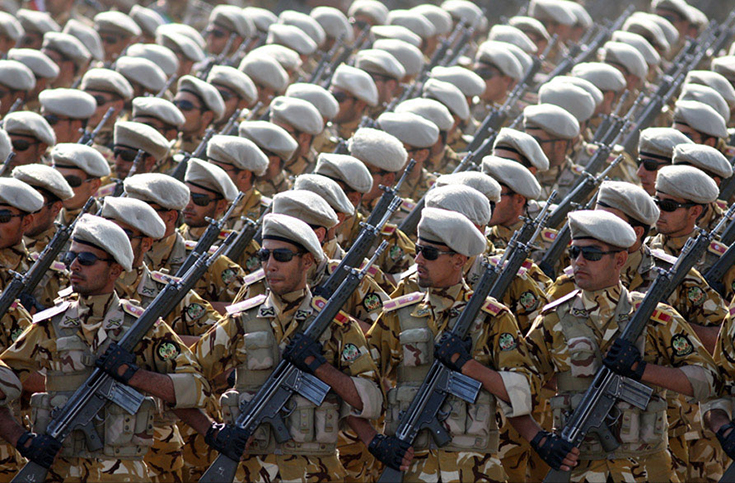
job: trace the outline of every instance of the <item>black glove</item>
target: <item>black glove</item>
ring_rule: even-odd
[[[382,434],[376,434],[369,444],[368,448],[369,452],[385,465],[399,471],[403,458],[410,447],[409,443],[401,440],[393,436],[386,436]]]
[[[45,310],[45,307],[37,300],[35,296],[27,293],[21,293],[18,297],[19,301],[28,312],[32,314]]]
[[[646,362],[642,360],[641,354],[637,347],[632,343],[618,338],[616,339],[603,360],[603,364],[617,374],[640,381],[646,366]],[[637,362],[637,367],[634,371],[632,367]]]
[[[244,453],[249,437],[246,431],[236,426],[232,426],[218,423],[212,423],[205,436],[205,441],[209,446],[225,456],[235,461],[239,461]]]
[[[96,360],[95,365],[102,370],[115,379],[127,385],[130,380],[140,368],[135,364],[136,356],[122,348],[118,344],[113,342],[101,357]],[[128,367],[121,377],[118,373],[118,369],[123,365],[127,365]]]
[[[227,387],[232,389],[235,385],[236,381],[236,371],[232,370],[228,376],[227,379]]]
[[[463,340],[451,333],[445,332],[441,337],[438,343],[435,344],[434,351],[435,358],[454,371],[460,372],[465,363],[472,359],[471,352],[472,342],[470,338]],[[455,354],[459,354],[458,359],[453,363],[452,359]]]
[[[319,367],[327,362],[323,354],[323,350],[321,344],[303,333],[300,332],[295,335],[282,354],[283,359],[287,360],[303,371],[313,374]],[[308,364],[304,361],[312,355],[315,360]]]
[[[716,435],[723,449],[727,455],[731,458],[735,458],[735,423],[731,422],[724,425],[717,431]],[[732,429],[728,435],[724,437],[724,434],[728,429]]]
[[[46,468],[50,468],[57,454],[61,448],[61,442],[50,436],[45,434],[37,434],[26,431],[18,440],[16,448],[22,456]],[[26,442],[31,438],[31,445],[26,448]]]
[[[538,432],[531,442],[531,445],[540,457],[554,470],[559,470],[568,453],[572,450],[573,445],[554,434],[543,430]],[[543,445],[540,445],[541,439],[547,438]]]

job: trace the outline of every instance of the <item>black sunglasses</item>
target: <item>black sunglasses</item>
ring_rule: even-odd
[[[212,198],[205,194],[194,193],[190,193],[191,201],[197,206],[203,207],[207,206],[213,202],[222,199],[221,197]]]
[[[585,247],[575,246],[574,245],[569,248],[569,254],[571,259],[576,260],[581,253],[585,260],[592,261],[599,261],[605,255],[617,253],[622,250],[603,251],[596,247],[589,246]]]
[[[295,256],[303,256],[306,252],[299,251],[295,252],[285,248],[280,248],[271,250],[263,248],[256,253],[262,263],[267,262],[272,254],[274,259],[278,262],[283,262],[283,263],[291,261]]]
[[[174,105],[179,108],[182,112],[187,112],[193,110],[197,110],[202,111],[205,109],[204,108],[197,106],[195,106],[192,102],[185,100],[175,100]]]
[[[131,241],[135,239],[140,239],[145,238],[145,235],[139,235],[135,236],[133,231],[129,229],[123,229],[124,232],[130,241]]]
[[[475,73],[479,76],[484,80],[488,80],[500,75],[500,72],[496,69],[488,67],[482,67],[475,69]]]
[[[84,266],[90,266],[94,265],[98,261],[115,262],[115,258],[99,258],[96,254],[89,252],[80,252],[68,251],[63,254],[62,261],[68,269],[74,261],[74,260],[78,260],[79,263]]]
[[[210,35],[214,36],[216,38],[223,38],[227,36],[229,34],[223,30],[212,28],[208,29],[207,29],[205,33],[207,36]]]
[[[338,92],[336,93],[332,93],[332,94],[336,101],[340,104],[350,99],[356,99],[355,97],[345,92]]]
[[[222,90],[218,90],[224,102],[226,102],[236,96],[232,93],[227,91]]]
[[[0,210],[0,224],[4,224],[10,222],[12,218],[19,217],[24,217],[25,215],[24,213],[14,214],[9,210],[3,209],[4,210]]]
[[[116,147],[113,151],[114,157],[120,157],[123,161],[128,162],[133,162],[137,155],[137,151],[129,149],[122,148]]]
[[[91,178],[86,179],[82,180],[81,177],[74,175],[66,175],[68,176],[64,176],[64,178],[67,182],[71,188],[78,188],[84,183],[91,181]]]
[[[39,143],[38,141],[29,141],[21,139],[13,139],[12,142],[13,150],[17,152],[23,152],[27,150],[33,146]]]
[[[660,199],[657,197],[652,198],[656,204],[662,211],[667,212],[673,212],[680,208],[689,208],[698,205],[698,203],[689,202],[685,203],[679,203],[669,199]]]
[[[422,254],[425,259],[429,261],[437,260],[440,255],[451,254],[455,254],[455,251],[440,251],[435,247],[416,244],[415,249],[417,255]]]
[[[98,107],[102,106],[110,102],[112,102],[117,99],[113,98],[109,98],[109,100],[106,96],[102,95],[95,95],[93,96]]]
[[[637,163],[638,167],[643,166],[644,169],[650,172],[654,172],[659,170],[662,166],[669,165],[669,162],[662,161],[658,161],[651,159],[644,159],[638,158]]]
[[[61,118],[55,114],[45,114],[43,117],[51,127],[57,124],[58,122],[63,121],[67,121],[70,119],[68,118]]]

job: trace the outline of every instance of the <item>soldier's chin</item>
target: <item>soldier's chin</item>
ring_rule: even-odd
[[[423,277],[419,276],[418,278],[417,276],[417,282],[420,288],[428,288],[432,287],[432,281],[431,279],[427,277]]]

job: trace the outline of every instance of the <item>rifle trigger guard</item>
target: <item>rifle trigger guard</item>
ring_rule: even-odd
[[[450,406],[448,411],[444,411],[440,409],[437,413],[437,421],[442,422],[449,418],[451,414],[453,409],[453,405],[449,402],[445,403]]]
[[[282,417],[286,418],[290,416],[296,408],[295,404],[291,404],[292,402],[290,399],[288,404],[284,405],[280,412],[282,415]]]

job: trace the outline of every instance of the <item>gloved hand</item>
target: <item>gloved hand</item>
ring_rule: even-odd
[[[61,442],[50,436],[45,434],[38,434],[25,431],[18,440],[16,449],[24,457],[46,468],[50,468],[57,454],[61,448]],[[29,439],[31,440],[30,446],[25,447]]]
[[[445,331],[442,335],[439,341],[435,344],[434,353],[435,358],[454,371],[460,372],[465,363],[472,359],[471,352],[472,342],[470,338],[463,340],[451,333]],[[452,359],[455,354],[460,354],[456,361],[452,362]]]
[[[246,431],[236,426],[217,423],[212,423],[205,436],[205,441],[209,446],[225,456],[235,461],[239,461],[245,452],[249,436]]]
[[[401,440],[393,436],[388,436],[381,434],[376,434],[369,444],[368,449],[370,453],[387,466],[399,471],[401,467],[403,459],[410,447],[409,443]]]
[[[732,421],[727,424],[723,425],[716,433],[717,438],[726,454],[731,458],[735,458],[735,425]],[[727,436],[724,434],[729,430],[731,430]]]
[[[637,347],[632,343],[618,338],[613,343],[603,360],[604,365],[617,374],[640,381],[647,364],[642,358],[641,354]],[[637,362],[637,366],[634,371],[632,367]]]
[[[327,362],[323,354],[323,349],[320,343],[300,332],[295,335],[282,354],[283,359],[289,361],[302,371],[314,374],[319,367]],[[311,363],[307,364],[306,359],[310,357],[315,357]]]
[[[46,308],[32,295],[27,293],[22,293],[17,297],[23,306],[29,313],[34,314],[42,311]]]
[[[96,360],[95,365],[102,370],[115,379],[127,385],[139,368],[135,363],[136,358],[135,355],[121,348],[118,344],[113,342],[101,357]],[[120,376],[118,370],[124,365],[128,366],[125,372]]]
[[[572,450],[573,445],[554,434],[543,430],[538,432],[531,442],[531,445],[537,453],[552,469],[557,470],[561,468],[563,461]],[[546,439],[541,445],[541,442],[545,437]]]

